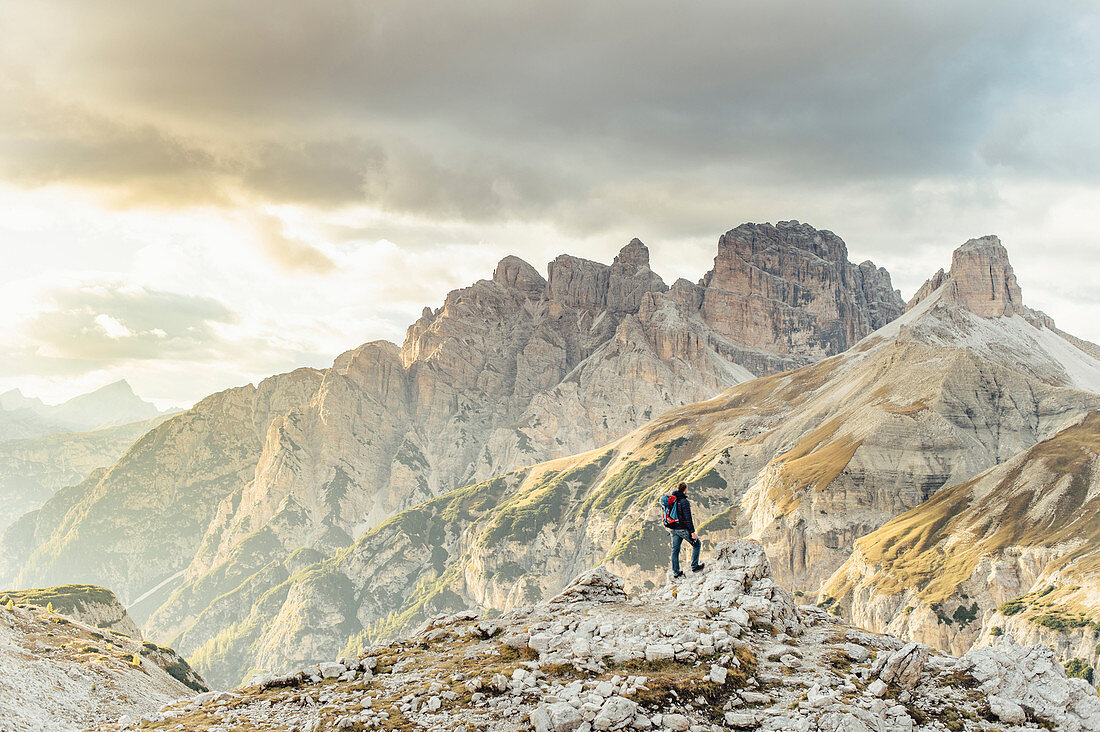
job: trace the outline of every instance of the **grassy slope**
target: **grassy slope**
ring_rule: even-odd
[[[983,556],[996,555],[1014,547],[1064,548],[1060,557],[1046,568],[1050,572],[1061,570],[1064,576],[1080,583],[1100,584],[1100,495],[1088,496],[1100,453],[1100,413],[1093,412],[1081,422],[1032,447],[1017,458],[971,480],[940,491],[928,501],[902,515],[857,542],[857,550],[865,561],[875,567],[875,574],[866,581],[878,592],[889,595],[912,589],[919,590],[918,599],[930,604],[942,602],[969,578]],[[840,572],[823,592],[833,598],[842,598],[850,592],[855,578]],[[1052,596],[1040,606],[1036,605],[1036,615],[1049,609],[1056,596]],[[1036,484],[1037,474],[1046,479]]]

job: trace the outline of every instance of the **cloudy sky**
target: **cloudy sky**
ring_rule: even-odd
[[[437,306],[447,291],[488,275],[501,256],[515,252],[540,267],[561,251],[607,261],[634,235],[649,244],[659,274],[697,279],[709,267],[718,234],[742,222],[799,219],[841,234],[854,261],[870,258],[889,269],[906,298],[967,238],[996,232],[1011,252],[1027,300],[1076,334],[1100,342],[1100,74],[1100,13],[1095,2],[722,2],[406,2],[35,2],[4,2],[0,15],[0,383],[53,402],[122,377],[162,405],[185,405],[207,393],[300,365],[327,365],[338,352],[373,338],[398,340],[425,304]]]

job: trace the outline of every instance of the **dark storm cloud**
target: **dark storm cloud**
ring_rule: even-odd
[[[20,112],[0,128],[0,162],[7,177],[30,184],[59,181],[108,187],[136,200],[211,202],[245,199],[298,202],[322,207],[364,202],[394,213],[440,220],[549,219],[574,230],[594,230],[635,218],[675,231],[686,219],[713,232],[713,222],[683,215],[697,195],[728,203],[746,186],[841,185],[998,171],[1031,175],[1097,176],[1100,153],[1091,133],[1095,120],[1095,6],[1083,3],[966,2],[939,4],[861,2],[413,3],[381,2],[100,3],[30,4],[10,17],[4,36],[21,39],[5,58]]]

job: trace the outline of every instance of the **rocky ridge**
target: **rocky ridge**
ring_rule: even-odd
[[[3,671],[3,681],[0,685],[0,728],[8,732],[66,731],[86,729],[95,724],[152,713],[165,704],[207,690],[204,681],[173,651],[90,622],[103,614],[102,588],[69,588],[64,592],[0,593],[0,667]],[[112,617],[123,609],[114,602],[115,609],[106,613]],[[70,609],[86,618],[67,614]]]
[[[111,591],[101,587],[86,585],[66,585],[54,587],[0,591],[0,604],[6,604],[9,599],[16,605],[33,605],[52,610],[66,617],[97,628],[105,629],[141,642],[142,638],[140,630]]]
[[[636,591],[664,583],[667,537],[656,521],[656,498],[680,480],[689,481],[704,537],[718,539],[749,535],[761,542],[772,558],[777,582],[813,596],[851,554],[856,541],[947,487],[964,482],[1069,427],[1100,408],[1094,377],[1100,363],[1089,351],[1055,331],[1017,315],[984,318],[946,297],[942,288],[849,351],[801,369],[752,380],[709,400],[673,410],[602,448],[512,472],[447,493],[399,513],[329,557],[304,558],[287,573],[272,565],[243,579],[195,621],[165,607],[148,628],[189,654],[206,675],[223,683],[236,682],[250,668],[278,669],[323,658],[401,633],[424,616],[467,608],[508,610],[555,594],[580,571],[604,563]],[[227,632],[224,618],[235,618]]]
[[[138,722],[103,725],[98,729],[275,728],[312,732],[324,729],[493,730],[497,732],[583,732],[630,729],[705,732],[738,729],[856,732],[911,730],[989,730],[1053,728],[1070,732],[1100,729],[1100,700],[1084,680],[1068,678],[1046,648],[1021,646],[1006,640],[955,659],[918,644],[854,629],[813,606],[796,606],[791,594],[774,584],[763,548],[752,542],[720,543],[706,573],[645,593],[629,596],[622,580],[601,567],[584,573],[549,600],[486,619],[471,612],[433,616],[409,637],[288,674],[255,676],[241,689],[206,694],[166,706]]]

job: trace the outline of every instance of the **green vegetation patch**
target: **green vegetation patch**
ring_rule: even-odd
[[[533,485],[512,496],[496,509],[480,540],[484,544],[494,544],[504,540],[525,542],[534,539],[545,525],[561,521],[566,511],[589,487],[610,461],[612,454],[609,450],[595,459],[561,472],[549,471],[539,476]]]
[[[1091,684],[1093,682],[1094,670],[1083,658],[1072,658],[1064,664],[1066,672],[1069,677],[1080,678],[1085,680]]]
[[[16,604],[27,604],[45,607],[52,605],[54,611],[63,614],[69,614],[79,609],[80,606],[92,603],[117,605],[121,609],[121,605],[111,591],[100,586],[84,584],[70,584],[52,587],[0,592],[0,596],[8,598]]]

